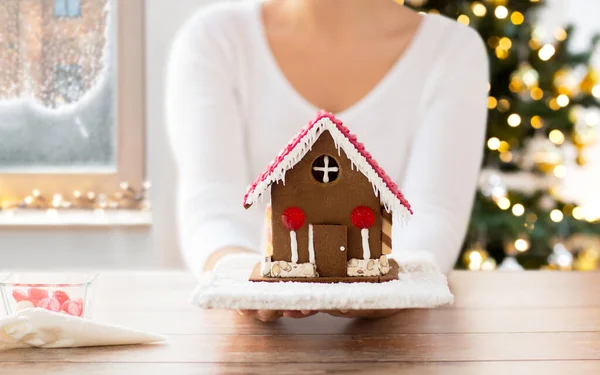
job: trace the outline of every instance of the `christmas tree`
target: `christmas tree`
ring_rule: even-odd
[[[473,270],[494,269],[501,261],[506,265],[519,263],[523,268],[580,269],[595,269],[600,253],[595,249],[574,247],[571,240],[576,236],[600,232],[599,215],[560,198],[561,180],[566,176],[571,165],[582,165],[586,163],[585,148],[595,142],[597,128],[600,124],[600,94],[599,73],[589,64],[599,37],[594,37],[588,51],[574,53],[569,48],[572,26],[556,30],[550,38],[543,38],[536,27],[537,10],[544,5],[544,0],[483,0],[479,1],[413,0],[409,4],[420,11],[445,15],[476,29],[488,47],[490,62],[490,87],[488,105],[489,110],[485,151],[480,187],[477,194],[462,256],[457,266]]]

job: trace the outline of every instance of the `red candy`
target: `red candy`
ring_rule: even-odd
[[[65,303],[64,302],[68,301],[70,298],[67,293],[61,290],[58,290],[53,293],[53,297],[59,302],[61,306]]]
[[[57,299],[53,298],[45,298],[41,300],[40,300],[37,306],[48,310],[51,311],[58,312],[61,310],[61,306]]]
[[[82,315],[83,309],[83,303],[82,299],[78,298],[79,299],[65,301],[62,305],[62,311],[63,311],[70,315],[79,317]]]
[[[351,220],[354,226],[360,229],[366,229],[370,227],[374,224],[375,216],[373,212],[369,207],[363,206],[359,206],[354,209],[351,214]]]
[[[48,298],[49,294],[47,290],[42,289],[34,287],[32,287],[28,289],[28,296],[30,301],[35,305],[36,305],[42,300],[46,298]]]
[[[15,289],[12,291],[12,295],[14,299],[17,303],[23,301],[25,301],[29,299],[29,296],[23,291],[19,289]]]
[[[300,229],[304,225],[305,219],[305,214],[300,208],[296,207],[288,207],[283,213],[281,218],[283,223],[289,231],[294,231]]]

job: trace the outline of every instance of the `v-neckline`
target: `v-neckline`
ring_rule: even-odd
[[[335,113],[337,117],[344,119],[351,117],[357,113],[364,107],[368,107],[369,103],[376,99],[385,88],[392,83],[394,77],[407,65],[423,37],[427,22],[429,18],[429,14],[421,14],[422,18],[414,34],[404,50],[385,74],[368,92],[357,101],[342,111]],[[265,56],[269,66],[290,96],[311,115],[323,109],[318,107],[309,100],[296,89],[282,70],[271,48],[266,31],[263,14],[263,0],[257,0],[255,3],[255,18],[258,33],[259,47],[262,51],[261,55]]]

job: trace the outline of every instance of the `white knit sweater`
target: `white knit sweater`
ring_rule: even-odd
[[[241,246],[258,251],[263,225],[263,211],[257,206],[245,212],[241,202],[247,187],[298,131],[314,117],[318,110],[295,91],[279,69],[266,40],[261,19],[260,2],[249,0],[238,3],[222,3],[203,10],[190,19],[178,34],[171,53],[167,79],[167,118],[169,132],[179,171],[179,222],[181,243],[186,260],[191,269],[199,274],[207,257],[215,251],[226,246]],[[484,142],[488,80],[488,65],[485,46],[474,30],[442,17],[427,14],[409,47],[384,78],[370,93],[350,108],[336,115],[345,123],[392,178],[396,181],[416,212],[408,226],[393,229],[393,252],[424,250],[433,253],[442,270],[448,271],[455,261],[468,224]]]

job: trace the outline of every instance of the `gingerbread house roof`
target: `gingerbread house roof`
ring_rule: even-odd
[[[280,181],[285,182],[285,172],[294,167],[310,150],[321,134],[328,130],[333,139],[336,147],[344,151],[354,167],[364,175],[373,186],[374,194],[379,197],[381,202],[385,209],[398,219],[400,223],[405,223],[413,212],[410,205],[401,192],[398,187],[365,149],[365,148],[341,121],[332,114],[321,111],[314,121],[313,121],[296,136],[292,140],[280,153],[249,188],[244,198],[244,207],[248,208],[266,195],[270,195],[270,188],[273,183]]]

